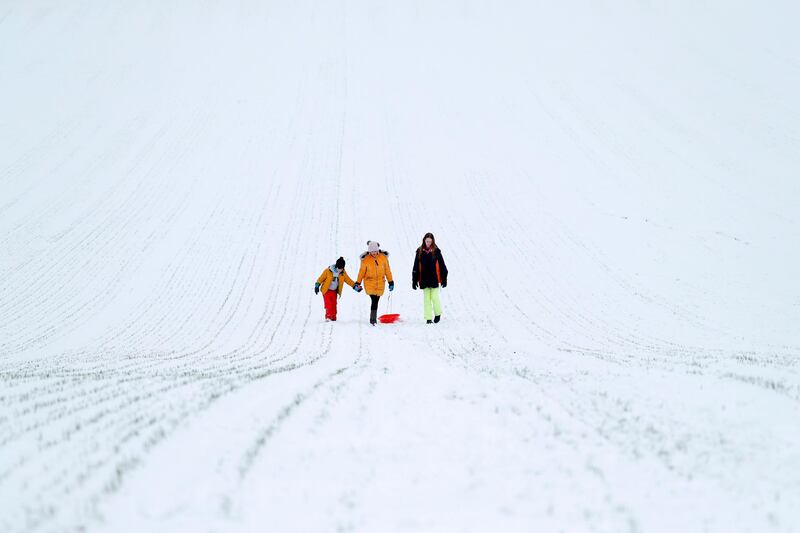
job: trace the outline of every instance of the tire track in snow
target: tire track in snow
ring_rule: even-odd
[[[153,405],[138,405],[151,396],[157,398],[176,393],[175,387],[191,388],[195,390],[194,397],[202,401],[203,391],[197,392],[199,386],[193,384],[193,380],[185,380],[175,384],[167,380],[167,384],[160,388],[154,389],[151,385],[148,391],[139,396],[115,396],[121,405],[125,405],[128,412],[143,411],[152,413],[149,417],[134,417],[126,419],[116,407],[103,408],[99,414],[90,416],[86,424],[80,427],[85,432],[90,431],[93,424],[99,424],[108,419],[112,412],[116,419],[121,419],[118,424],[102,428],[94,434],[106,432],[116,427],[123,431],[117,446],[122,449],[140,446],[141,436],[145,434],[150,434],[150,440],[145,441],[155,444],[160,441],[158,435],[168,434],[174,426],[169,426],[169,420],[158,414],[153,412]],[[289,222],[290,231],[284,234],[284,243],[276,275],[280,276],[288,271],[289,266],[288,259],[289,242],[293,240],[302,240],[300,233],[302,226],[301,221],[310,214],[312,203],[312,198],[304,188],[303,181],[297,193],[297,198],[305,200],[303,204],[306,208],[293,211],[295,218]],[[304,360],[298,363],[290,363],[280,368],[276,369],[259,362],[253,365],[233,367],[239,372],[230,372],[230,365],[227,364],[229,373],[249,379],[261,379],[270,375],[277,371],[285,372],[296,369],[301,365],[312,364],[318,360],[321,354],[314,358]],[[76,478],[74,473],[65,474],[50,483],[55,491],[65,490],[69,487],[80,487],[80,482],[76,485],[75,479],[90,480],[98,477],[99,472],[106,471],[113,465],[107,460],[99,458],[93,463],[98,467],[93,470],[83,472]],[[140,462],[136,459],[117,463],[116,472],[105,485],[111,490],[118,486],[127,471],[134,467]],[[283,300],[275,300],[275,312],[282,307],[287,311],[283,313],[270,313],[271,309],[266,309],[262,318],[272,320],[272,316],[279,315],[281,321],[292,314],[292,309],[287,298]],[[276,337],[276,332],[280,330],[278,321],[277,327],[264,328],[265,322],[259,325],[262,330],[271,330],[271,336],[261,348],[261,352],[254,355],[259,355],[267,350],[273,342],[282,341],[281,337]],[[289,353],[278,357],[271,357],[268,364],[274,366],[275,361],[280,360],[297,353],[303,340],[302,336],[294,345],[287,346]],[[184,406],[188,406],[185,411],[203,411],[205,404],[188,401],[190,391],[185,391],[181,393],[184,398]],[[214,377],[222,371],[212,369]],[[178,414],[175,418],[179,419],[184,416],[186,412]],[[125,455],[122,450],[116,449],[117,455]],[[230,324],[228,320],[219,331]],[[207,354],[213,353],[213,349],[208,349]],[[161,377],[168,377],[169,373],[164,373]],[[234,389],[236,385],[231,385],[230,390]],[[233,317],[238,305],[234,307]],[[242,265],[243,257],[238,264]],[[287,296],[289,291],[283,291]],[[150,449],[145,446],[142,450]],[[96,358],[99,363],[101,358]],[[130,363],[131,367],[136,364]],[[233,353],[227,355],[237,355]]]

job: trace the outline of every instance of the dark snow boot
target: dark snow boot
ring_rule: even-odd
[[[434,318],[434,323],[438,323],[440,321],[441,317],[441,315],[436,315]]]
[[[426,322],[427,324],[431,324],[434,322],[431,320],[427,320]]]
[[[376,325],[377,319],[377,310],[371,310],[370,317],[370,324],[375,325]]]

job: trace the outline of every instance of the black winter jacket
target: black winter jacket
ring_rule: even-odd
[[[439,287],[440,283],[446,284],[448,271],[446,266],[440,249],[436,248],[434,252],[427,252],[418,247],[415,257],[414,265],[412,273],[412,281],[415,281],[421,289]]]

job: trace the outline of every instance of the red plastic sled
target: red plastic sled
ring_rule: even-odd
[[[400,314],[384,314],[380,316],[379,315],[378,320],[382,323],[394,323],[398,321],[400,316]]]

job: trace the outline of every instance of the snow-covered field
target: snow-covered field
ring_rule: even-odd
[[[593,1],[265,1],[7,0],[0,2],[0,531],[245,532],[799,531],[800,517],[800,13],[798,2]],[[390,304],[403,322],[369,327],[367,297],[345,288],[337,323],[326,323],[312,283],[341,254],[354,276],[367,238],[387,248],[397,284]],[[422,294],[410,288],[413,252],[427,230],[435,233],[450,270],[442,323],[427,326],[422,318]]]

